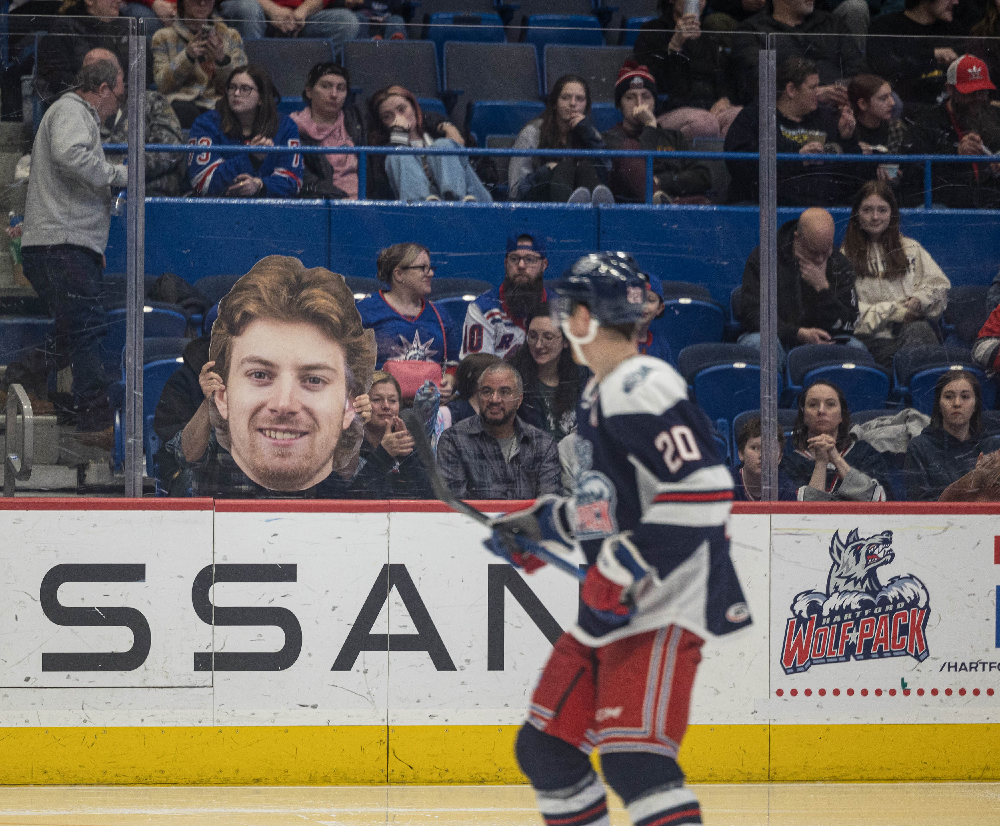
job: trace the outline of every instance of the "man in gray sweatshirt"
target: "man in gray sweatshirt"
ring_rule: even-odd
[[[22,240],[24,273],[56,322],[52,347],[56,368],[71,366],[78,431],[100,431],[112,425],[112,415],[107,396],[108,381],[101,362],[99,346],[106,327],[105,311],[100,300],[100,287],[110,226],[112,187],[124,187],[127,182],[126,166],[107,163],[101,145],[100,124],[117,111],[124,95],[124,76],[117,57],[100,48],[86,60],[78,75],[75,88],[61,96],[45,113],[34,141]]]

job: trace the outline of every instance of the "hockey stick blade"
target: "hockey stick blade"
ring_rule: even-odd
[[[424,467],[433,491],[437,499],[455,511],[464,514],[479,523],[493,529],[493,519],[473,506],[455,496],[439,472],[434,455],[423,425],[411,410],[401,412],[401,418],[414,441],[414,448]],[[585,575],[575,564],[548,550],[542,545],[522,535],[517,538],[530,553],[576,578],[582,581]]]

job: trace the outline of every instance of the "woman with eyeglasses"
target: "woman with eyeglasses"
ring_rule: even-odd
[[[303,171],[302,155],[295,150],[300,146],[298,128],[290,118],[278,114],[276,104],[277,92],[269,75],[263,67],[252,64],[235,68],[226,87],[226,94],[219,99],[215,110],[200,115],[191,127],[189,143],[202,150],[189,154],[189,176],[194,193],[201,196],[252,198],[289,198],[297,196],[302,185]],[[211,147],[236,145],[262,147],[289,146],[289,153],[217,153]]]
[[[473,168],[467,155],[440,155],[391,154],[382,156],[369,156],[369,197],[412,201],[471,201],[491,203],[492,198]],[[414,94],[402,86],[395,85],[378,90],[368,101],[371,145],[380,146],[457,148],[466,146],[466,139],[452,123],[433,113],[423,113]]]
[[[527,318],[525,342],[508,359],[521,375],[524,388],[522,401],[518,414],[523,421],[547,432],[557,441],[576,431],[576,406],[591,372],[574,362],[566,340],[559,328],[553,324],[549,314],[548,304],[543,303]]]
[[[377,278],[387,287],[357,303],[363,326],[375,330],[377,347],[376,368],[380,370],[387,359],[413,361],[431,361],[440,363],[458,358],[460,335],[448,313],[440,310],[428,298],[434,273],[428,248],[414,243],[400,243],[381,250],[377,258]]]
[[[239,33],[225,24],[215,12],[215,0],[177,0],[177,18],[171,25],[156,32],[152,38],[153,72],[158,91],[167,97],[183,128],[189,129],[199,115],[216,107],[216,102],[223,96],[234,68],[246,64],[247,60]]]
[[[350,147],[365,144],[365,129],[356,108],[345,106],[350,90],[350,76],[347,70],[334,62],[314,65],[308,75],[303,93],[306,107],[289,115],[297,125],[304,146]],[[303,197],[346,199],[358,199],[358,156],[351,154],[306,154],[304,158],[305,172],[302,193]]]

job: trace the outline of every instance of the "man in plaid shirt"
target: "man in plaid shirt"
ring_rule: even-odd
[[[489,366],[480,377],[477,388],[480,405],[480,413],[462,421],[443,432],[439,441],[437,458],[441,473],[451,490],[459,497],[473,499],[533,499],[544,494],[561,492],[561,471],[556,443],[548,433],[518,420],[516,415],[523,393],[521,378],[515,369],[505,362]]]

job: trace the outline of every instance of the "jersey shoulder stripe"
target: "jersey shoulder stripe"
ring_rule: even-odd
[[[686,385],[680,375],[668,364],[659,359],[646,356],[638,356],[628,359],[616,368],[600,385],[601,408],[605,417],[634,414],[661,415],[679,402],[687,399]]]

